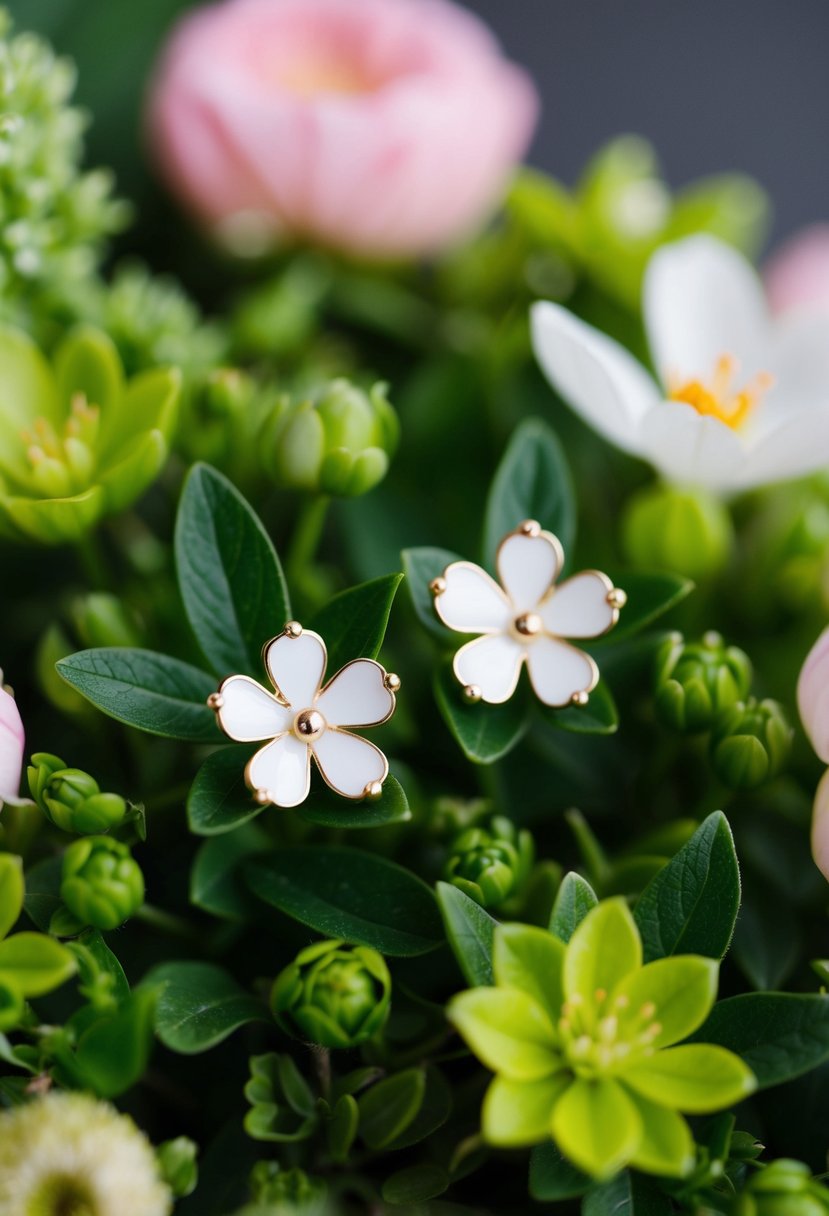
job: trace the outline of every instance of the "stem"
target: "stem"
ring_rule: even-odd
[[[330,1094],[332,1075],[330,1053],[328,1048],[313,1045],[311,1049],[316,1074],[322,1096],[327,1100]]]
[[[106,562],[98,539],[91,531],[78,539],[75,543],[75,548],[81,566],[88,580],[94,589],[104,590],[110,587],[110,578],[108,566]]]
[[[308,568],[314,561],[326,520],[330,499],[323,495],[316,495],[306,500],[300,510],[286,558],[285,567],[288,582],[292,585],[301,585],[308,582]]]
[[[182,917],[167,912],[151,904],[145,903],[133,914],[135,918],[156,929],[168,935],[194,941],[201,941],[202,933],[194,926]]]

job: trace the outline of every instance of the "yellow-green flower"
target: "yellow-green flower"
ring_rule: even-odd
[[[0,1114],[0,1211],[5,1216],[166,1216],[173,1210],[170,1190],[161,1180],[153,1148],[132,1121],[108,1105],[81,1094],[52,1093]]]
[[[640,934],[624,900],[612,899],[599,904],[584,919],[567,945],[543,929],[520,925],[500,925],[495,932],[493,963],[496,986],[471,989],[451,1000],[448,1016],[480,1060],[497,1074],[486,1095],[482,1114],[483,1134],[490,1143],[502,1146],[531,1145],[552,1137],[572,1163],[595,1177],[606,1178],[629,1164],[653,1174],[682,1177],[694,1164],[694,1144],[682,1112],[697,1114],[722,1109],[743,1098],[755,1088],[754,1075],[737,1056],[721,1047],[696,1043],[676,1046],[703,1023],[716,997],[718,963],[692,954],[662,959],[643,965]]]
[[[176,369],[156,369],[126,381],[119,356],[108,336],[87,326],[74,330],[62,343],[51,366],[31,339],[12,327],[0,327],[0,534],[50,544],[77,540],[100,519],[126,508],[152,483],[166,459],[179,396],[180,376]]]

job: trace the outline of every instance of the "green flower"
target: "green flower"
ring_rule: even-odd
[[[719,714],[748,695],[753,669],[747,655],[737,647],[726,647],[721,636],[709,631],[700,642],[686,643],[679,633],[668,637],[657,655],[655,710],[662,722],[677,731],[696,732],[709,729]]]
[[[451,845],[451,855],[445,867],[445,878],[484,907],[497,907],[522,890],[531,872],[534,856],[534,842],[531,833],[526,830],[518,830],[510,820],[502,816],[494,816],[488,828],[474,827],[462,832]]]
[[[315,943],[301,951],[276,979],[271,996],[271,1007],[279,1025],[290,1033],[327,1047],[338,1048],[352,1047],[373,1037],[385,1023],[390,1007],[391,979],[383,957],[371,947],[345,945],[340,939]]]
[[[653,1174],[682,1177],[694,1164],[694,1144],[682,1111],[693,1115],[718,1110],[744,1098],[756,1085],[752,1073],[737,1056],[718,1046],[699,1044],[673,1046],[701,1025],[715,1001],[718,967],[714,960],[696,956],[675,956],[642,965],[642,939],[624,900],[604,900],[585,917],[567,945],[540,928],[502,924],[495,931],[493,963],[496,986],[472,989],[452,999],[447,1014],[479,1059],[497,1074],[485,1097],[482,1115],[483,1134],[491,1144],[508,1147],[536,1144],[550,1137],[576,1166],[597,1178],[607,1178],[628,1164]]]
[[[10,537],[50,544],[77,540],[102,518],[126,508],[151,484],[165,462],[179,394],[180,373],[172,369],[157,369],[125,382],[122,364],[113,343],[104,333],[88,327],[77,328],[61,343],[51,367],[31,340],[20,331],[0,327],[0,533]]]
[[[737,1201],[734,1211],[735,1216],[825,1216],[829,1209],[829,1191],[813,1179],[809,1167],[798,1161],[790,1159],[777,1159],[753,1175]]]
[[[81,834],[92,834],[104,832],[120,823],[126,814],[127,804],[119,795],[101,792],[97,782],[83,770],[68,768],[60,758],[48,753],[35,753],[27,770],[29,788],[32,796],[47,818],[63,831]]]
[[[62,879],[60,891],[61,898],[70,912],[81,924],[93,926],[102,930],[111,930],[122,924],[142,905],[144,898],[144,881],[142,873],[126,845],[106,836],[88,836],[73,843],[64,854]]]
[[[770,699],[760,701],[750,698],[744,702],[739,702],[719,718],[712,733],[710,754],[712,767],[721,780],[732,789],[752,789],[777,776],[786,765],[791,747],[793,732],[782,705]]]

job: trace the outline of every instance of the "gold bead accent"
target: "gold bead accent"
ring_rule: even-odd
[[[535,637],[543,631],[543,622],[540,616],[535,613],[525,613],[516,619],[513,626],[515,633],[522,637]]]
[[[257,789],[253,795],[254,801],[261,806],[265,806],[271,804],[271,798],[269,792],[264,789]]]
[[[541,531],[541,526],[539,522],[535,520],[524,520],[519,526],[517,530],[519,533],[526,536],[535,537],[539,535]]]
[[[447,585],[445,578],[441,577],[435,577],[429,584],[429,589],[432,595],[436,597],[443,594],[446,591]]]
[[[303,634],[303,629],[300,623],[296,621],[290,621],[286,623],[283,631],[285,635],[293,639],[299,638]]]
[[[471,704],[475,704],[481,701],[482,697],[482,691],[480,687],[476,685],[466,685],[463,689],[463,696],[467,703]]]
[[[367,784],[364,790],[364,798],[371,801],[376,801],[382,796],[383,788],[381,781],[374,781]]]
[[[609,606],[618,610],[624,607],[627,601],[627,594],[620,588],[613,588],[608,593],[606,599]]]
[[[401,678],[395,673],[387,673],[384,678],[384,685],[387,690],[393,694],[395,694],[400,690],[401,684]]]
[[[207,706],[214,711],[218,711],[222,709],[224,703],[224,699],[220,692],[213,692],[207,699]]]
[[[307,708],[298,713],[293,724],[294,735],[303,742],[310,743],[317,741],[326,730],[326,720],[317,709]]]
[[[587,705],[589,700],[589,696],[588,692],[584,690],[581,690],[574,693],[571,698],[571,702],[574,706],[583,707]]]

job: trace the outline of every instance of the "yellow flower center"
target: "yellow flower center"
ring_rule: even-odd
[[[594,1079],[613,1074],[635,1059],[653,1054],[653,1044],[663,1028],[655,1019],[656,1007],[652,1001],[647,1002],[631,1017],[626,996],[619,996],[611,1003],[604,989],[596,989],[593,1001],[586,1004],[577,994],[564,1003],[557,1027],[558,1036],[565,1060],[576,1076],[586,1079]]]
[[[22,432],[21,437],[26,445],[33,486],[36,492],[46,497],[63,497],[79,493],[91,484],[95,467],[95,447],[98,436],[100,416],[99,408],[88,403],[85,396],[79,392],[72,400],[69,417],[60,433],[51,422],[41,416],[36,420],[31,430]]]
[[[715,418],[729,427],[736,430],[742,427],[766,392],[773,386],[774,378],[770,373],[762,372],[740,390],[735,390],[733,383],[738,367],[738,362],[732,355],[724,354],[717,361],[712,378],[708,383],[694,379],[684,382],[678,377],[668,375],[669,399],[690,405],[701,415]]]

